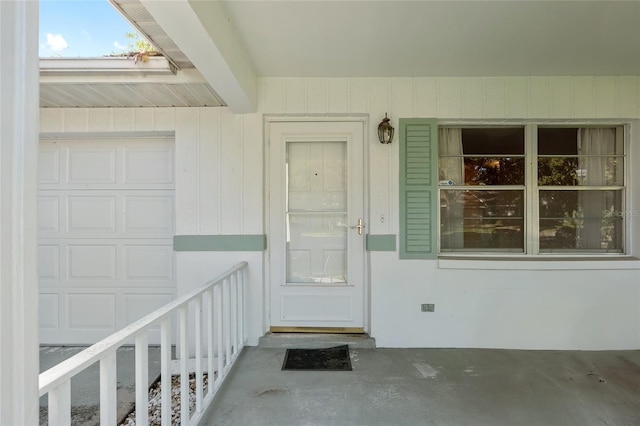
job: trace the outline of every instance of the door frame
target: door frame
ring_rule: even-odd
[[[271,173],[270,154],[270,128],[272,123],[297,123],[301,122],[324,123],[352,122],[361,124],[362,128],[363,146],[362,156],[363,160],[363,215],[366,225],[370,223],[369,207],[370,203],[369,192],[369,143],[371,139],[369,129],[369,114],[356,114],[348,116],[329,116],[299,115],[289,116],[281,114],[264,114],[263,119],[264,167],[263,171],[264,193],[263,203],[264,207],[264,227],[267,238],[267,248],[265,252],[265,258],[263,274],[264,289],[263,296],[263,334],[269,332],[271,324],[271,237],[270,223],[271,217],[270,204],[271,184],[270,177]],[[363,329],[365,333],[370,333],[370,292],[370,277],[369,254],[365,247],[364,255],[363,286]],[[366,227],[364,232],[365,244],[370,227]]]

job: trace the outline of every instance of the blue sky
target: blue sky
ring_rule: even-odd
[[[107,54],[123,52],[131,41],[125,37],[125,33],[136,31],[107,0],[40,0],[39,57],[97,57]]]

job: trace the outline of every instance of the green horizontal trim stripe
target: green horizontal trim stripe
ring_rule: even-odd
[[[392,234],[382,234],[378,235],[372,234],[368,234],[366,240],[366,249],[369,251],[396,251],[396,235]]]
[[[173,247],[174,251],[263,251],[267,248],[266,235],[262,234],[256,234],[254,235],[175,235],[173,241]]]

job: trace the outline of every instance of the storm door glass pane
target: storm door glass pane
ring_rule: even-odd
[[[287,147],[287,158],[286,165],[287,183],[286,215],[287,249],[286,259],[287,283],[346,283],[347,279],[347,167],[345,142],[288,142]]]

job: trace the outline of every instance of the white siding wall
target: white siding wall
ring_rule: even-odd
[[[225,108],[163,108],[75,109],[41,109],[41,133],[61,134],[71,138],[75,134],[102,136],[122,134],[133,135],[175,132],[176,204],[176,235],[263,234],[263,173],[261,119],[257,114],[234,115]],[[177,252],[176,257],[177,290],[179,295],[189,291],[241,260],[249,260],[251,286],[248,301],[250,343],[255,344],[263,331],[262,307],[263,293],[262,286],[263,252]]]
[[[235,116],[224,108],[94,109],[42,109],[42,132],[64,133],[159,132],[176,131],[176,234],[263,234],[263,114],[326,116],[369,115],[368,167],[369,193],[369,232],[376,234],[398,234],[398,142],[385,147],[376,141],[375,127],[387,111],[396,129],[400,117],[435,117],[446,120],[469,119],[615,119],[627,121],[640,119],[640,77],[627,77],[405,78],[342,78],[330,79],[266,78],[259,81],[259,114]],[[599,269],[584,270],[585,262],[560,262],[551,270],[545,270],[537,263],[492,262],[481,269],[427,261],[399,260],[396,252],[370,252],[371,332],[380,346],[415,347],[483,347],[587,349],[640,348],[640,272],[633,261],[623,269],[608,262]],[[263,303],[263,254],[258,252],[177,252],[178,292],[187,291],[238,260],[247,259],[252,266],[249,304],[251,345],[265,330]],[[638,130],[634,123],[632,142],[632,164],[638,164]],[[436,313],[420,313],[420,303],[436,303]],[[635,188],[631,210],[640,207],[640,187]],[[638,169],[632,172],[631,182],[640,182]],[[632,218],[635,231],[640,229],[639,218]],[[633,253],[639,253],[640,243],[636,237]]]
[[[379,346],[416,347],[485,347],[555,349],[593,349],[640,348],[640,275],[637,262],[625,263],[625,270],[619,264],[584,262],[559,262],[552,265],[557,270],[544,270],[550,265],[537,262],[487,262],[480,269],[466,263],[411,260],[400,260],[395,252],[371,252],[369,261],[371,281],[371,332]],[[260,107],[262,113],[284,115],[368,115],[370,132],[368,145],[369,187],[369,232],[376,234],[398,234],[398,138],[389,146],[378,144],[376,134],[377,125],[387,111],[396,129],[400,117],[435,117],[442,120],[506,120],[529,119],[552,120],[635,120],[632,130],[632,166],[638,164],[640,101],[640,77],[615,77],[367,78],[265,78],[260,81]],[[436,313],[420,313],[420,303],[436,303]],[[630,210],[634,211],[640,204],[640,188],[636,185]],[[631,182],[640,182],[637,168],[631,173]],[[638,217],[633,216],[633,230],[640,229]],[[633,252],[638,255],[640,246],[635,237]]]

